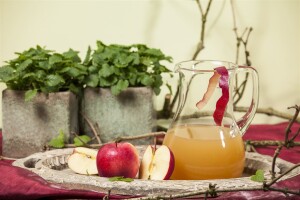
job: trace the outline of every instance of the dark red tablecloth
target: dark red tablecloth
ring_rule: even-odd
[[[0,200],[9,199],[9,200],[20,199],[75,199],[102,199],[105,195],[105,194],[92,191],[76,190],[70,190],[54,184],[51,184],[35,174],[26,170],[11,165],[12,161],[6,160],[0,160]],[[244,137],[245,140],[283,140],[286,126],[287,128],[287,123],[280,123],[282,124],[268,125],[252,125],[247,132]],[[268,192],[260,191],[258,192],[233,192],[221,194],[221,195],[215,199],[237,199],[241,200],[258,199],[274,200],[289,199],[300,199],[300,196],[291,195],[288,197],[281,193],[275,192]],[[295,147],[289,150],[283,149],[279,157],[285,160],[295,163],[300,163],[300,147]],[[287,187],[291,189],[300,190],[300,175],[284,181],[279,182],[274,186],[283,188]],[[267,147],[263,148],[257,148],[258,152],[264,154],[273,156],[275,147]],[[130,196],[112,195],[111,194],[110,199],[119,199],[130,198]],[[295,133],[300,128],[300,124],[295,124],[292,128],[292,133]],[[0,133],[0,138],[1,142],[2,135]],[[2,145],[2,143],[0,142],[0,150]],[[300,142],[300,139],[296,140]]]

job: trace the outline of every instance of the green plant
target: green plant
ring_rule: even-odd
[[[160,49],[149,48],[145,45],[141,44],[136,44],[127,46],[114,44],[108,46],[100,41],[97,41],[97,48],[91,55],[91,49],[89,48],[84,64],[88,67],[88,74],[85,80],[86,85],[92,87],[102,87],[111,88],[112,94],[117,95],[128,87],[133,87],[146,86],[151,87],[156,94],[160,94],[160,87],[163,83],[161,74],[164,73],[170,72],[165,66],[160,63],[162,61],[172,62],[172,58],[163,54]]]
[[[61,54],[38,46],[35,48],[31,48],[21,53],[15,53],[19,56],[12,60],[8,61],[6,65],[0,68],[0,82],[4,82],[10,90],[28,90],[25,94],[25,100],[27,101],[31,99],[39,92],[48,93],[52,92],[65,91],[69,90],[77,94],[82,86],[82,84],[84,79],[87,74],[87,69],[82,63],[77,51],[71,49]]]

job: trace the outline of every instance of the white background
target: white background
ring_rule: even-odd
[[[14,52],[21,52],[38,44],[60,52],[65,51],[72,48],[81,52],[80,56],[84,57],[88,45],[95,47],[96,40],[100,40],[107,44],[113,43],[124,44],[143,43],[155,48],[160,48],[164,53],[173,57],[173,64],[167,64],[168,69],[173,69],[175,63],[191,59],[200,35],[200,12],[195,1],[191,0],[0,0],[0,64],[4,66],[4,61],[14,58]],[[272,107],[278,110],[293,113],[286,108],[300,103],[300,0],[233,0],[236,11],[237,25],[240,32],[251,25],[254,29],[250,36],[248,47],[250,51],[252,64],[258,70],[260,77],[260,100],[259,107]],[[232,11],[229,0],[214,0],[208,15],[207,30],[205,37],[205,48],[200,54],[198,59],[214,59],[225,60],[234,62],[236,53],[236,42],[233,27]],[[275,123],[283,120],[273,117],[269,117],[262,115],[256,115],[254,123]],[[157,110],[161,108],[164,96],[168,90],[164,87],[161,93],[156,99]],[[170,81],[166,76],[165,81],[175,86],[176,80]],[[201,1],[204,10],[206,8],[207,0]],[[238,64],[245,64],[242,56]],[[0,92],[4,89],[5,85],[1,83]]]

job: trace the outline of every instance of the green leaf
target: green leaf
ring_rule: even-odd
[[[76,147],[83,146],[92,140],[91,139],[89,136],[85,135],[79,135],[81,136],[76,136],[74,139],[74,144]]]
[[[72,83],[71,83],[69,87],[69,90],[74,93],[77,94],[79,94],[80,90],[80,88],[75,85]]]
[[[97,75],[93,74],[89,75],[85,81],[87,86],[93,87],[97,87],[99,83],[99,79]]]
[[[135,180],[131,178],[126,178],[123,176],[115,176],[117,177],[112,177],[107,180],[114,182],[112,181],[116,181],[131,182]]]
[[[102,87],[110,87],[114,85],[118,82],[118,80],[117,76],[111,76],[106,78],[102,77],[98,77],[100,78],[100,82],[99,86]]]
[[[18,72],[20,72],[24,70],[31,64],[32,64],[32,60],[30,59],[28,59],[26,60],[19,65],[17,69]]]
[[[91,55],[91,48],[89,45],[88,48],[85,59],[84,58],[83,64],[86,65],[89,63]]]
[[[34,90],[30,90],[26,91],[25,96],[25,101],[27,102],[31,100],[35,97],[37,93],[37,89],[32,89]]]
[[[52,87],[56,86],[62,83],[64,83],[64,80],[60,75],[56,74],[51,74],[46,77],[46,82],[47,86]]]
[[[172,95],[173,94],[172,87],[171,85],[167,83],[166,85],[168,89],[170,94]]]
[[[115,86],[114,84],[111,88],[111,91],[113,95],[117,95],[122,91],[126,89],[129,85],[129,82],[126,80],[119,80]]]
[[[150,86],[154,83],[154,79],[149,75],[146,74],[142,76],[141,79],[141,83],[146,86]]]
[[[9,81],[14,78],[13,74],[15,70],[12,67],[8,66],[4,66],[0,68],[0,80],[1,82],[5,82]]]
[[[250,177],[252,181],[259,182],[263,182],[265,178],[264,177],[264,171],[260,169],[256,171],[255,175],[253,175]]]
[[[56,63],[58,63],[62,61],[62,57],[60,56],[61,55],[56,54],[52,55],[49,59],[49,64],[52,65]]]
[[[72,77],[77,77],[81,75],[81,71],[74,67],[72,67],[68,70],[67,74]]]
[[[92,74],[94,73],[98,73],[98,68],[96,66],[92,65],[88,67],[88,72]]]
[[[74,67],[81,71],[81,73],[86,73],[88,68],[84,65],[77,63],[76,64],[75,62]]]
[[[52,138],[50,142],[49,141],[48,145],[55,148],[63,148],[65,145],[65,135],[63,131],[61,130],[60,129],[59,135],[56,137]]]
[[[161,91],[161,89],[156,87],[154,87],[153,90],[156,95],[159,95]]]
[[[50,65],[49,65],[48,61],[42,61],[38,63],[38,67],[44,70],[46,70],[50,69]]]
[[[74,49],[70,49],[66,52],[65,52],[62,54],[64,58],[71,60],[74,62],[81,62],[81,60],[79,56],[78,55],[79,52],[77,51],[72,50]]]
[[[163,53],[162,53],[160,49],[156,49],[153,48],[145,50],[145,52],[144,53],[152,56],[159,57],[165,57]]]
[[[35,72],[35,76],[38,81],[44,81],[45,77],[46,77],[46,75],[45,71],[41,70],[39,70]]]
[[[32,72],[28,73],[23,76],[23,79],[31,77],[34,77],[36,74]]]
[[[106,63],[102,65],[102,69],[99,71],[99,75],[103,77],[107,77],[113,74],[115,70],[114,71],[114,66],[111,66]]]

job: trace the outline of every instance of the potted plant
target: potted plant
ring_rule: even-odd
[[[78,97],[76,96],[82,88],[82,84],[87,73],[87,68],[81,64],[81,60],[78,55],[78,52],[71,49],[61,54],[38,46],[35,48],[31,48],[21,53],[16,53],[17,57],[15,59],[8,61],[6,65],[0,68],[0,81],[6,83],[7,89],[3,91],[2,96],[3,134],[3,154],[12,157],[23,157],[38,151],[42,150],[43,146],[52,138],[57,135],[60,131],[64,132],[66,136],[70,136],[70,132],[78,132]]]
[[[88,70],[88,74],[85,80],[86,87],[83,93],[83,100],[81,106],[81,112],[94,122],[99,126],[101,140],[105,142],[109,141],[120,136],[129,135],[135,135],[152,131],[153,123],[155,118],[153,104],[153,92],[157,95],[160,93],[160,88],[163,84],[162,73],[166,73],[171,72],[160,62],[164,61],[171,62],[171,57],[165,55],[158,49],[150,48],[142,44],[127,45],[129,46],[115,44],[107,45],[100,41],[97,41],[97,47],[92,53],[89,47],[85,64]],[[90,128],[84,119],[80,119],[84,133],[91,132]]]

